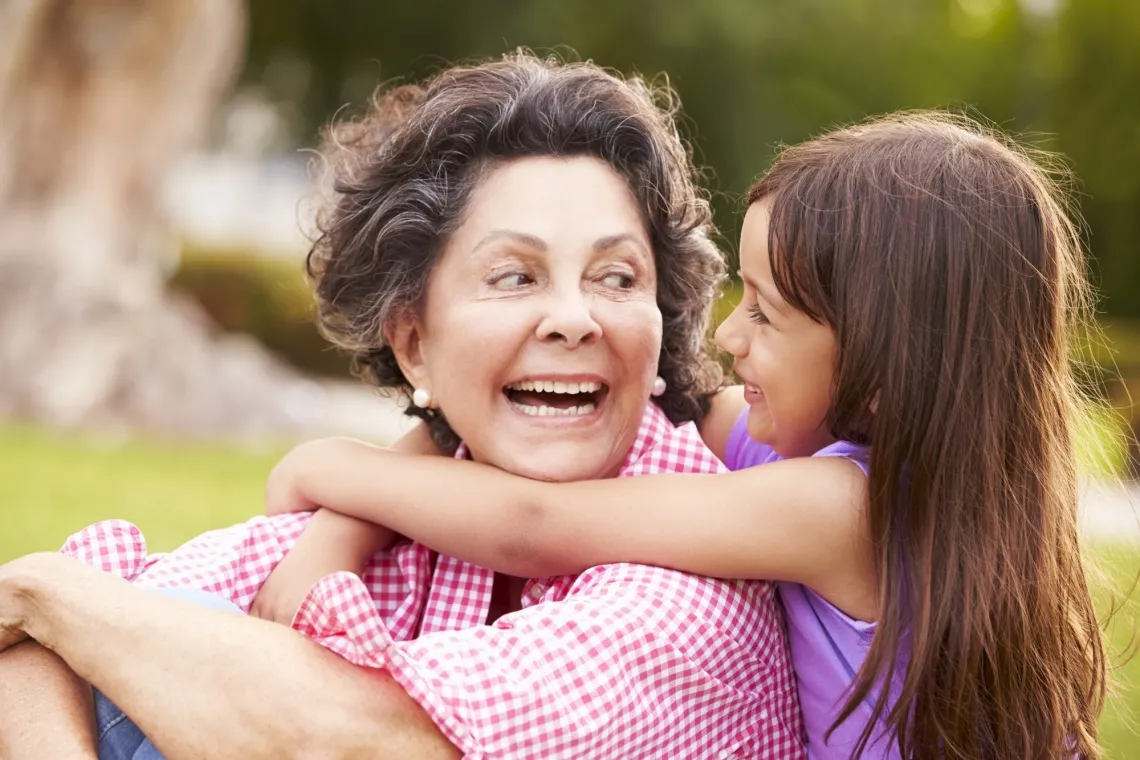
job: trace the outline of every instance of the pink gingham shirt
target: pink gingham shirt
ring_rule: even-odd
[[[530,580],[523,591],[522,608],[487,625],[494,572],[405,541],[373,558],[362,577],[341,572],[322,579],[308,592],[292,624],[298,631],[357,665],[386,669],[428,713],[453,744],[473,760],[484,758],[804,758],[803,733],[781,611],[771,583],[715,580],[650,566],[617,564],[594,567],[579,575]],[[244,524],[203,534],[170,553],[148,555],[140,530],[125,521],[100,522],[69,538],[63,552],[143,587],[193,587],[222,596],[247,612],[259,588],[306,526],[309,514],[254,518]],[[619,476],[672,472],[722,472],[724,467],[703,445],[693,424],[676,427],[651,403]]]

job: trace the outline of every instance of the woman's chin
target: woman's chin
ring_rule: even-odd
[[[505,399],[501,405],[494,405],[480,421],[463,419],[461,434],[475,458],[509,472],[535,480],[562,482],[608,478],[617,474],[639,429],[640,413],[632,413],[627,405],[609,403],[614,399],[604,398],[595,408],[584,412],[559,414],[548,411],[537,413]],[[454,423],[461,420],[450,416]],[[472,435],[462,435],[469,429]]]
[[[559,463],[551,463],[550,466],[528,464],[515,467],[502,467],[513,474],[533,480],[548,482],[573,482],[604,479],[616,476],[616,467],[602,466],[592,467],[588,466],[569,467]]]
[[[524,445],[500,446],[486,461],[505,471],[535,480],[554,482],[568,482],[609,478],[616,475],[625,457],[625,451],[618,452],[601,442],[552,440],[543,442],[531,440]]]

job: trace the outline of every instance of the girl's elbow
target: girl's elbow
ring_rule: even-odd
[[[503,572],[521,577],[541,577],[566,573],[564,548],[553,534],[549,512],[543,504],[537,501],[527,501],[520,506],[502,534],[498,544],[498,550]]]

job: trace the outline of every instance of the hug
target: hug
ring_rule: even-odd
[[[675,124],[673,94],[599,69],[517,53],[382,93],[363,119],[331,126],[325,145],[334,185],[308,262],[325,334],[352,354],[366,382],[403,398],[422,424],[389,449],[342,437],[310,441],[289,452],[268,479],[266,516],[198,536],[169,554],[150,554],[137,527],[114,519],[72,535],[59,555],[29,555],[0,568],[0,745],[2,757],[152,758],[1042,758],[1099,756],[1095,731],[1105,692],[1105,656],[1077,541],[1077,481],[1073,433],[1080,398],[1068,346],[1092,307],[1079,236],[1054,183],[1019,146],[957,116],[910,112],[851,126],[784,150],[749,192],[739,251],[743,298],[714,335],[741,384],[726,382],[709,338],[710,313],[727,273],[697,170]]]

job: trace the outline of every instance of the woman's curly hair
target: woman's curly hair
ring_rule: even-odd
[[[431,273],[451,233],[459,226],[472,191],[487,170],[510,160],[534,156],[561,157],[589,156],[602,160],[627,181],[650,234],[658,276],[657,302],[663,317],[663,338],[658,370],[668,389],[656,402],[674,423],[700,419],[723,379],[721,369],[710,353],[707,330],[712,303],[724,275],[724,262],[711,237],[711,214],[688,151],[675,126],[676,97],[668,87],[651,87],[638,78],[625,79],[589,63],[567,63],[521,50],[494,61],[445,69],[421,85],[403,85],[379,94],[363,119],[330,125],[322,152],[332,173],[333,198],[318,217],[318,236],[307,258],[307,270],[315,284],[321,330],[333,342],[351,352],[358,372],[371,384],[407,396],[412,391],[383,335],[385,326],[419,310],[426,295]],[[409,406],[407,413],[426,419],[440,449],[452,452],[459,441],[440,412]]]

